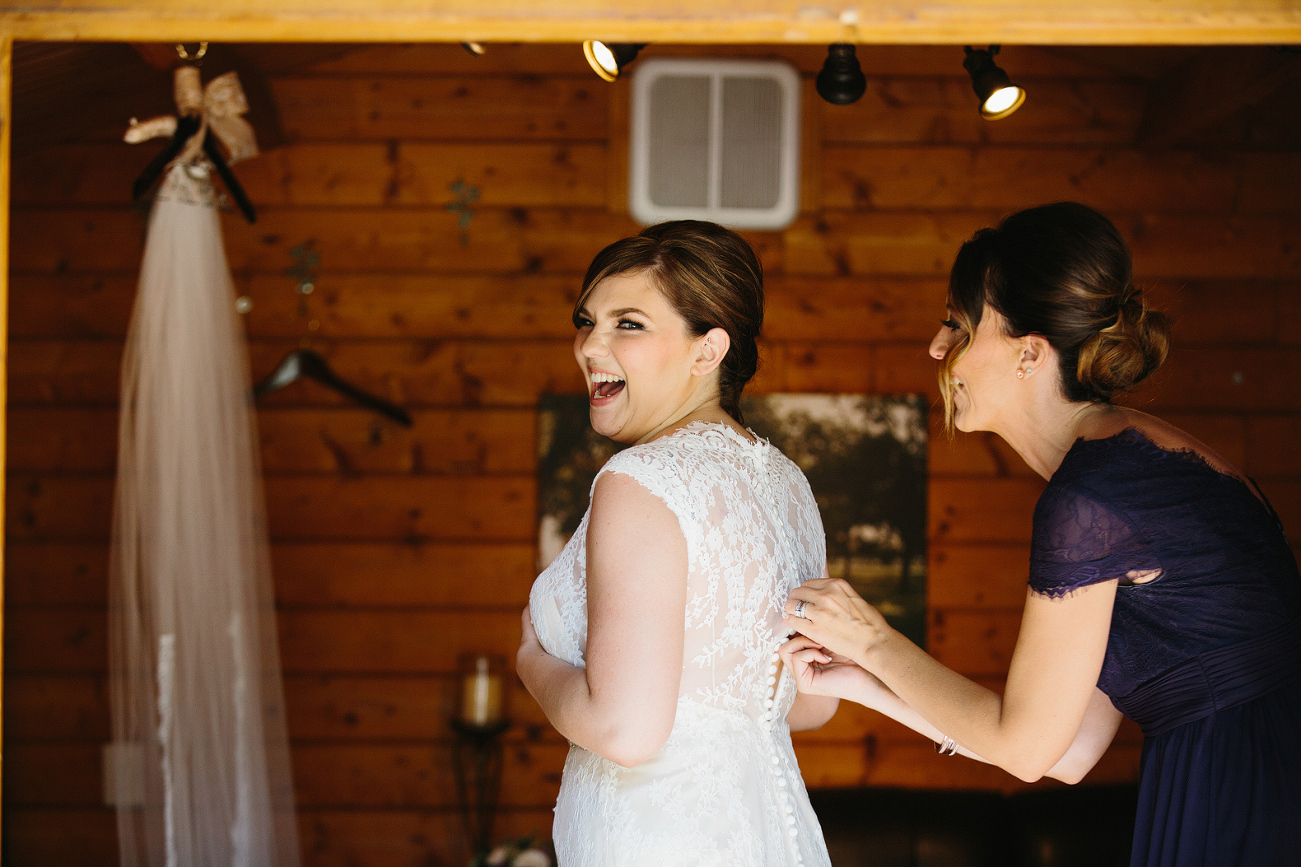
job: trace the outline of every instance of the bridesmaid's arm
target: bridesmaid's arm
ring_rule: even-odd
[[[874,676],[846,658],[833,655],[804,635],[796,635],[780,649],[781,656],[794,675],[802,697],[835,696],[860,704],[885,715],[938,743],[944,742],[946,736]],[[1043,775],[1071,784],[1079,782],[1096,763],[1109,746],[1119,725],[1121,715],[1105,694],[1095,688],[1079,729],[1064,756]],[[956,754],[988,763],[984,758],[957,743]]]
[[[588,630],[585,668],[574,667],[546,653],[527,629],[517,657],[517,673],[556,729],[570,741],[623,766],[632,767],[651,757],[664,745],[673,726],[680,683],[684,642],[687,571],[687,545],[675,515],[665,504],[630,477],[614,472],[599,477],[594,490],[587,534],[587,597]]]
[[[788,612],[801,600],[809,604],[803,619],[788,617],[788,624],[875,674],[888,688],[938,730],[1022,780],[1031,782],[1054,770],[1071,749],[1095,700],[1096,685],[1104,658],[1117,582],[1113,580],[1082,587],[1058,600],[1029,592],[1002,697],[944,666],[893,629],[843,581],[819,579],[798,587],[788,603]]]

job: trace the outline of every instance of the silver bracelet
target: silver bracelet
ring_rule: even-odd
[[[952,756],[957,752],[958,744],[952,738],[945,736],[942,742],[935,744],[936,752],[941,755],[948,756]]]

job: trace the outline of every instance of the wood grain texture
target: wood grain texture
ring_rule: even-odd
[[[489,650],[512,660],[536,559],[535,413],[540,394],[581,392],[569,312],[589,260],[602,246],[639,228],[625,213],[629,85],[595,82],[574,44],[502,43],[477,60],[455,44],[418,41],[439,32],[422,7],[423,26],[400,45],[366,47],[272,76],[289,140],[236,170],[261,212],[257,225],[223,218],[236,291],[254,304],[245,317],[252,377],[263,376],[306,337],[340,375],[411,410],[410,430],[382,421],[311,382],[296,383],[257,402],[274,578],[305,865],[464,864],[466,857],[449,778],[458,655]],[[970,234],[1018,208],[1067,197],[1103,208],[1134,247],[1137,279],[1150,300],[1173,316],[1175,349],[1166,367],[1125,402],[1170,419],[1258,479],[1301,548],[1300,380],[1301,254],[1295,112],[1282,93],[1193,136],[1158,159],[1134,147],[1148,83],[1198,50],[1087,47],[1088,28],[1069,46],[1006,46],[999,60],[1031,93],[1025,109],[1000,124],[981,122],[960,64],[962,43],[860,47],[869,90],[854,106],[821,104],[811,89],[829,40],[717,48],[718,55],[776,57],[793,62],[805,81],[801,215],[787,230],[743,233],[759,249],[768,281],[761,368],[752,392],[919,393],[929,401],[928,650],[991,689],[1002,689],[1023,606],[1032,507],[1044,483],[995,435],[943,436],[930,340],[939,326],[953,253]],[[144,210],[127,205],[124,192],[151,151],[111,141],[117,131],[46,151],[25,149],[16,156],[7,379],[5,857],[16,864],[111,864],[116,857],[112,815],[99,806],[99,746],[108,736],[105,606],[120,363],[144,237]],[[872,712],[847,704],[824,729],[796,737],[809,785],[1020,791],[1024,785],[995,769],[935,755],[930,743]],[[511,680],[506,803],[499,833],[547,832],[565,746],[528,695]],[[1090,781],[1134,780],[1141,736],[1126,724]],[[322,260],[305,300],[287,270],[298,245],[312,245]],[[461,227],[451,184],[479,190]],[[699,55],[699,46],[659,43],[642,57]]]
[[[678,3],[596,0],[559,7],[539,0],[523,3],[510,0],[444,2],[435,7],[412,0],[306,2],[302,0],[235,0],[224,5],[220,17],[193,0],[150,0],[123,7],[110,0],[38,3],[0,16],[4,28],[22,39],[184,40],[198,33],[223,41],[285,40],[332,41],[477,41],[572,42],[589,37],[631,42],[747,43],[807,42],[824,44],[839,41],[920,44],[1197,44],[1240,43],[1286,44],[1296,41],[1301,24],[1294,8],[1265,0],[1181,0],[1150,9],[1110,0],[1084,6],[1063,2],[1036,3],[953,0],[941,8],[914,0],[899,0],[862,9],[848,20],[832,9],[811,9],[796,0],[749,0],[739,3]]]

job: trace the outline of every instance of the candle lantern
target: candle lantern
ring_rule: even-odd
[[[489,728],[497,726],[504,718],[503,661],[501,657],[487,654],[463,654],[460,659],[461,685],[459,720],[465,726],[479,728]]]
[[[506,716],[506,668],[504,658],[488,654],[465,654],[460,657],[458,692],[459,703],[451,725],[457,736],[454,747],[454,769],[459,801],[472,854],[477,857],[487,855],[492,843],[492,827],[498,800],[503,764],[501,736],[511,725]]]

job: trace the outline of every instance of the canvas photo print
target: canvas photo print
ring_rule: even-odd
[[[922,395],[877,396],[791,393],[746,397],[741,403],[747,426],[789,456],[806,473],[822,516],[827,538],[828,569],[832,576],[846,579],[898,629],[918,645],[925,646],[927,421],[927,402]],[[586,395],[548,395],[540,400],[538,424],[539,570],[557,556],[582,519],[594,477],[609,457],[626,446],[596,434],[589,425]]]

